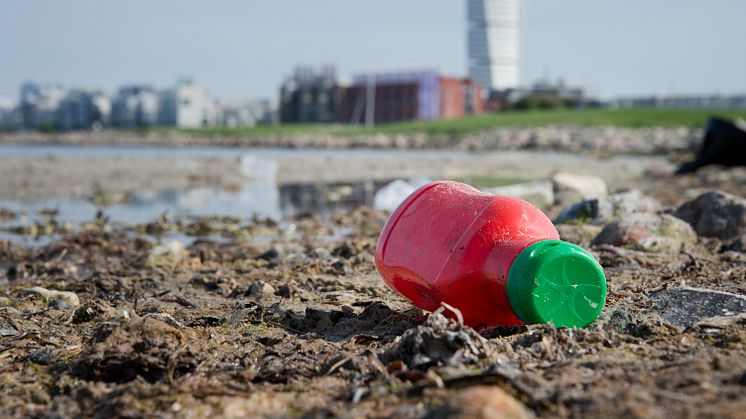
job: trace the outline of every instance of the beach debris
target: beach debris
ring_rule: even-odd
[[[697,324],[709,324],[721,326],[746,318],[746,296],[727,292],[699,288],[681,287],[682,288],[667,289],[656,291],[650,295],[654,303],[652,310],[658,314],[666,321],[673,325],[680,327],[690,327]]]
[[[557,172],[550,177],[553,185],[554,199],[554,203],[559,204],[568,204],[583,199],[595,198],[607,196],[608,192],[606,183],[600,176],[563,172]]]
[[[392,212],[406,198],[417,189],[432,181],[428,178],[424,177],[415,177],[408,180],[398,179],[393,181],[382,188],[375,193],[373,201],[374,208],[379,210]]]
[[[685,203],[672,212],[673,215],[691,224],[699,235],[707,237],[717,237],[723,239],[731,239],[746,234],[746,199],[722,191],[712,190],[705,193],[692,200]]]
[[[703,138],[701,147],[695,160],[685,163],[679,167],[676,174],[684,174],[694,172],[702,167],[715,164],[725,166],[746,166],[746,123],[742,120],[738,119],[731,121],[715,117],[711,117],[708,121]]]
[[[607,225],[593,240],[591,244],[596,245],[630,246],[640,250],[656,252],[678,252],[686,245],[696,242],[697,236],[689,224],[680,219],[667,214],[643,213],[635,213],[622,218]]]
[[[151,315],[138,320],[118,323],[106,322],[100,323],[91,342],[77,360],[79,372],[84,378],[123,383],[141,377],[149,382],[155,382],[167,375],[177,374],[194,368],[194,358],[185,343],[185,337],[177,328]]]
[[[64,291],[52,290],[37,286],[38,287],[26,288],[21,291],[25,295],[37,296],[49,303],[55,300],[60,300],[74,307],[76,307],[80,305],[79,297],[74,292]]]
[[[445,366],[453,366],[463,364],[474,363],[479,359],[491,355],[491,350],[485,339],[472,329],[444,316],[441,308],[428,317],[425,324],[417,326],[408,330],[387,347],[381,356],[381,360],[385,365],[400,360],[411,369],[426,369],[432,365]]]

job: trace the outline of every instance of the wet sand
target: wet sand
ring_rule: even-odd
[[[474,153],[430,152],[414,157],[406,152],[367,152],[357,150],[354,154],[328,153],[286,152],[272,158],[278,162],[277,180],[278,184],[380,180],[416,176],[427,176],[440,179],[456,179],[472,176],[512,179],[532,179],[544,177],[556,171],[596,174],[604,178],[612,189],[640,181],[641,177],[650,170],[662,173],[672,173],[674,166],[663,157],[616,157],[608,159],[563,153],[516,151],[506,152]],[[45,157],[0,155],[0,200],[18,200],[23,201],[47,197],[88,194],[100,189],[113,193],[146,190],[176,190],[202,186],[210,186],[230,188],[244,181],[239,169],[239,151],[232,156],[186,157],[157,156],[153,157],[130,156],[76,157],[49,155]]]

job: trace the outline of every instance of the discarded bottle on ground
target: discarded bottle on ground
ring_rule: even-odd
[[[407,197],[389,218],[378,240],[376,251],[376,266],[386,282],[394,289],[424,310],[435,311],[444,302],[459,309],[467,326],[513,326],[551,322],[558,327],[586,327],[599,316],[606,297],[606,281],[602,268],[589,252],[573,244],[559,240],[559,234],[549,219],[536,207],[518,198],[487,194],[465,184],[454,182],[434,182],[420,188]]]

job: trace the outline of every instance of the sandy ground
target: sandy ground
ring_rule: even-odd
[[[422,175],[443,179],[456,179],[468,176],[483,176],[514,179],[531,179],[544,177],[558,170],[601,175],[612,189],[638,182],[645,173],[651,170],[662,173],[672,173],[674,166],[662,157],[618,157],[607,159],[562,153],[513,151],[485,153],[427,153],[414,160],[408,153],[356,153],[352,158],[339,154],[285,153],[277,158],[279,183],[303,183],[353,181],[373,179],[381,180]],[[88,194],[97,189],[113,192],[177,189],[198,186],[231,186],[244,181],[240,174],[238,157],[175,158],[169,157],[118,157],[78,158],[49,156],[41,158],[31,157],[0,157],[0,200],[28,200],[45,197]]]

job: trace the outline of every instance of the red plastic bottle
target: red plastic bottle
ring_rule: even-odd
[[[454,182],[436,182],[421,187],[401,203],[388,220],[378,240],[376,251],[376,265],[381,275],[390,286],[423,310],[434,311],[444,302],[460,309],[466,325],[505,326],[553,322],[554,326],[585,327],[597,318],[605,302],[606,283],[602,268],[589,252],[575,245],[559,240],[558,232],[548,218],[537,208],[521,199],[484,193],[465,184]]]

